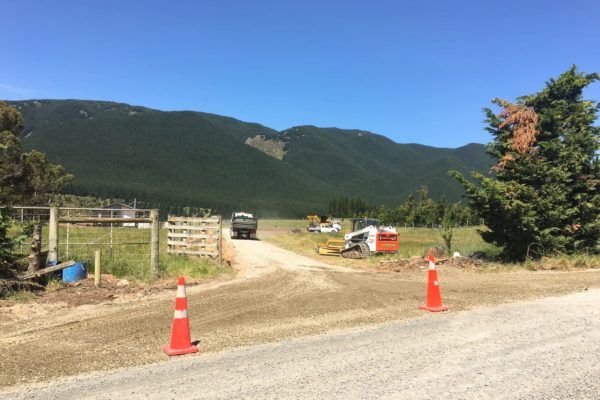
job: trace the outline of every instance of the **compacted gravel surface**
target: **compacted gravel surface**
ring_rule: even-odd
[[[560,297],[520,302],[458,313],[432,314],[425,318],[342,331],[332,334],[308,337],[276,343],[246,347],[214,354],[180,358],[157,364],[80,377],[46,387],[22,389],[4,396],[19,399],[108,399],[275,398],[302,398],[514,399],[598,399],[600,394],[600,290],[595,289]]]
[[[546,379],[554,373],[585,380],[584,374],[595,372],[585,366],[585,359],[595,354],[591,345],[587,353],[572,352],[574,335],[561,342],[561,335],[567,335],[597,321],[591,313],[600,308],[600,301],[592,307],[550,308],[540,317],[534,306],[507,306],[511,314],[489,308],[501,304],[589,291],[600,288],[600,270],[553,272],[521,272],[487,273],[439,266],[439,278],[444,301],[451,309],[446,315],[432,315],[417,308],[425,299],[427,269],[392,273],[359,271],[307,258],[261,241],[232,241],[238,277],[187,288],[192,340],[199,340],[202,353],[177,359],[182,365],[168,363],[159,367],[149,367],[148,371],[183,368],[186,362],[201,363],[199,370],[218,371],[221,357],[239,357],[241,365],[265,365],[259,369],[282,364],[258,380],[252,378],[261,371],[240,370],[228,363],[212,377],[236,375],[237,383],[227,383],[226,387],[209,386],[213,391],[240,390],[250,394],[253,385],[278,384],[268,379],[282,379],[282,387],[272,390],[287,390],[288,382],[316,389],[321,384],[340,390],[340,382],[346,379],[364,390],[360,396],[370,394],[365,386],[397,373],[411,381],[408,373],[414,374],[413,382],[428,376],[433,380],[438,363],[446,359],[446,370],[455,373],[454,380],[446,380],[449,393],[456,387],[480,382],[463,369],[477,367],[477,363],[517,354],[485,379],[491,383],[505,376],[525,374],[532,383],[542,378],[548,385],[559,381]],[[167,360],[162,348],[169,340],[176,289],[145,295],[115,293],[115,298],[99,304],[78,305],[32,301],[15,304],[0,304],[0,390],[24,390],[40,382],[56,382],[70,376],[155,364]],[[237,348],[284,341],[305,336],[332,333],[404,320],[393,333],[375,342],[368,339],[389,331],[390,327],[378,328],[363,338],[366,342],[344,342],[356,336],[340,336],[335,345],[322,347],[333,359],[321,369],[315,362],[322,356],[312,344],[294,354],[284,354],[287,345],[274,345],[273,350],[242,350],[261,355],[253,359],[230,352]],[[547,357],[554,363],[534,371],[527,368],[532,358]],[[422,352],[410,352],[411,346],[423,346],[422,351],[436,348],[435,357],[420,359]],[[292,366],[295,362],[306,377],[296,381]],[[494,325],[478,314],[486,307],[485,315],[496,315]],[[471,350],[468,345],[481,339],[479,351]],[[567,355],[582,358],[582,366],[578,367]],[[80,296],[87,296],[89,292],[79,287],[68,290],[81,290]],[[502,346],[516,346],[523,351],[517,352]],[[176,377],[164,372],[165,382]],[[150,383],[161,383],[154,378],[148,378]],[[281,358],[268,360],[281,352]],[[337,353],[337,345],[346,350]],[[446,342],[444,336],[454,332]],[[586,388],[582,383],[573,388]],[[466,315],[456,312],[470,310]],[[566,368],[565,360],[573,364]]]

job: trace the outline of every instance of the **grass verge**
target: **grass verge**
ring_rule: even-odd
[[[443,247],[444,243],[442,236],[443,230],[439,229],[398,227],[400,246],[399,254],[387,255],[379,255],[361,260],[349,260],[334,256],[319,256],[316,251],[317,245],[325,242],[329,239],[343,239],[343,233],[326,234],[322,233],[309,233],[302,229],[300,233],[292,233],[291,229],[306,225],[305,221],[272,220],[262,222],[263,226],[275,228],[259,232],[261,238],[278,246],[312,258],[338,265],[353,266],[372,266],[384,261],[424,256],[430,247]],[[505,272],[523,270],[551,270],[562,271],[600,268],[600,255],[588,254],[559,255],[518,263],[484,262],[481,271],[496,272]],[[452,251],[458,251],[462,256],[483,255],[487,259],[494,259],[500,254],[501,249],[482,240],[478,231],[486,228],[482,227],[454,228],[453,232]]]
[[[380,255],[363,260],[368,263],[377,263],[383,260],[406,258],[417,256],[422,256],[432,247],[442,247],[444,242],[442,236],[443,230],[422,228],[398,228],[400,247],[398,254],[388,255]],[[343,239],[343,233],[310,233],[303,231],[299,233],[267,231],[261,234],[261,238],[286,249],[308,256],[317,256],[316,250],[318,243],[324,243],[330,239]],[[475,253],[482,253],[489,257],[493,257],[499,254],[500,249],[483,241],[477,232],[478,228],[474,227],[454,229],[453,247],[451,251],[457,251],[464,255],[469,255]],[[334,260],[339,257],[332,256],[327,258]]]
[[[224,265],[211,260],[191,257],[184,255],[165,255],[161,257],[161,275],[171,277],[185,276],[195,278],[212,278],[231,270]]]

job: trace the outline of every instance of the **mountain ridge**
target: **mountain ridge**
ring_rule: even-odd
[[[301,125],[278,131],[260,124],[200,111],[163,111],[123,103],[72,99],[68,100],[33,99],[9,102],[23,113],[25,124],[22,143],[25,149],[36,149],[46,152],[52,162],[59,163],[76,175],[76,181],[68,190],[73,193],[112,197],[146,199],[147,204],[170,208],[187,205],[213,208],[224,213],[238,208],[253,209],[260,213],[278,216],[301,216],[308,212],[323,211],[331,198],[360,196],[375,204],[396,205],[408,194],[422,185],[427,185],[434,197],[444,194],[451,200],[459,200],[463,189],[447,175],[447,169],[456,169],[464,173],[474,170],[486,173],[491,163],[483,145],[471,143],[455,148],[438,148],[415,143],[401,144],[383,135],[358,129],[323,128],[312,125]],[[257,136],[282,143],[285,153],[279,160],[245,142]]]

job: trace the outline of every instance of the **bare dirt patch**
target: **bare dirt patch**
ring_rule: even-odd
[[[342,267],[323,264],[259,241],[233,241],[237,260],[247,278],[196,286],[188,290],[188,298],[192,339],[199,340],[203,352],[213,352],[244,345],[276,341],[299,336],[328,332],[337,329],[416,317],[429,318],[434,316],[417,308],[425,299],[427,273],[420,270],[395,273],[354,271]],[[1,324],[0,352],[8,356],[0,358],[0,387],[39,381],[85,372],[150,363],[167,359],[160,348],[169,340],[175,294],[148,296],[140,300],[134,295],[131,301],[94,304],[54,309],[47,314]],[[525,299],[563,294],[600,286],[600,271],[481,273],[441,265],[439,273],[444,302],[450,306],[451,312]]]
[[[268,139],[263,135],[257,135],[254,137],[246,139],[245,144],[246,144],[259,150],[266,154],[281,161],[287,152],[285,149],[285,142],[278,140]]]
[[[399,259],[395,259],[382,261],[373,268],[378,271],[392,272],[413,271],[422,270],[428,268],[428,260],[421,257],[411,257],[413,258]],[[484,261],[476,258],[466,257],[457,257],[453,258],[444,258],[436,260],[435,262],[437,266],[443,266],[447,268],[455,268],[464,270],[481,271],[485,265]]]

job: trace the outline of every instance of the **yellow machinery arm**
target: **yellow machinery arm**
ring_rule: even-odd
[[[316,215],[307,215],[306,219],[311,223],[309,224],[313,224],[313,223],[317,225],[321,223],[321,219],[320,216]]]

